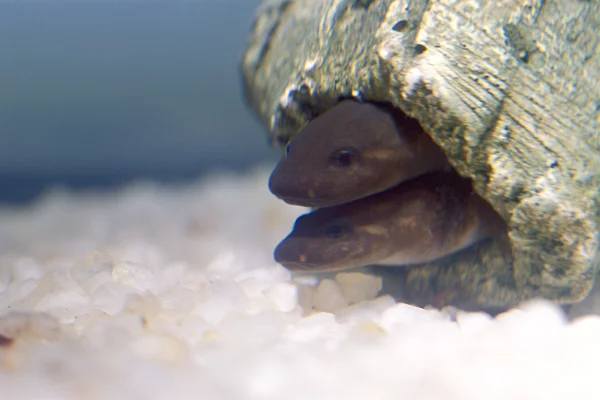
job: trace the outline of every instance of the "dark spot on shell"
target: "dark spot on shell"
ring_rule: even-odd
[[[529,37],[527,32],[521,27],[517,25],[508,23],[502,27],[505,38],[504,43],[512,49],[514,56],[522,62],[527,64],[530,59],[531,54],[539,50],[534,41]]]
[[[302,83],[299,87],[290,91],[288,95],[291,100],[297,103],[302,103],[311,101],[310,100],[311,92],[310,88],[306,83]]]
[[[368,9],[369,7],[373,2],[373,0],[354,0],[354,1],[351,7],[354,8],[361,8]]]
[[[14,341],[13,339],[0,334],[0,347],[7,347],[11,345]]]
[[[310,96],[310,89],[308,85],[304,83],[302,83],[299,88],[298,91],[300,95],[305,96]]]
[[[550,168],[554,168],[558,166],[558,162],[555,160],[553,160],[549,165]]]
[[[301,102],[299,103],[298,104],[298,111],[303,114],[308,121],[309,121],[317,117],[320,113],[318,109],[312,104],[308,102]]]
[[[510,188],[510,193],[509,195],[510,199],[514,202],[519,202],[525,196],[527,191],[526,190],[524,185],[523,184],[515,183],[511,189]]]
[[[399,20],[391,29],[397,32],[403,32],[407,30],[409,26],[409,22],[406,20]]]
[[[420,44],[416,44],[418,45],[415,45],[414,50],[415,55],[419,55],[423,53],[427,50],[426,46]]]

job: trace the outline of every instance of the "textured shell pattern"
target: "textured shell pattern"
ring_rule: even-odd
[[[592,0],[438,0],[265,0],[258,9],[242,64],[246,100],[268,129],[274,143],[281,147],[315,116],[330,108],[343,96],[389,102],[420,122],[426,132],[441,146],[457,172],[473,180],[476,191],[490,202],[507,223],[515,255],[514,265],[506,266],[494,244],[485,244],[435,263],[403,269],[403,294],[412,301],[428,302],[443,293],[458,304],[493,307],[509,306],[529,298],[541,296],[564,304],[582,301],[593,285],[599,264],[600,182],[600,35],[600,2]]]

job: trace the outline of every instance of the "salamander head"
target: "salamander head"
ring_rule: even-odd
[[[271,175],[268,188],[274,195],[291,204],[313,207],[322,207],[340,204],[381,192],[401,182],[429,171],[443,168],[447,163],[444,154],[421,129],[416,121],[399,115],[399,112],[390,107],[346,100],[312,121],[291,139],[286,148],[286,155],[279,163]]]
[[[457,252],[495,234],[504,232],[505,224],[488,203],[472,192],[470,181],[462,179],[456,173],[433,173],[422,176],[386,191],[346,204],[318,209],[297,219],[292,231],[275,249],[275,260],[292,271],[300,270],[317,272],[347,269],[369,265],[384,265],[399,266],[426,263]]]

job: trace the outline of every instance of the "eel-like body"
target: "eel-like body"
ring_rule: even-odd
[[[297,219],[292,231],[276,248],[274,254],[276,261],[292,271],[326,271],[341,270],[370,265],[406,266],[428,262],[455,253],[489,237],[499,238],[509,251],[505,223],[489,204],[473,191],[470,181],[453,172],[434,172],[420,176],[386,191],[345,204],[318,209]]]

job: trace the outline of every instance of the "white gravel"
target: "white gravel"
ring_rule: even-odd
[[[289,272],[272,262],[272,250],[304,209],[285,205],[270,195],[266,184],[269,168],[262,168],[242,176],[218,173],[191,186],[170,188],[140,183],[116,193],[71,194],[57,190],[27,209],[0,208],[0,399],[333,399],[581,399],[600,398],[597,363],[600,358],[600,318],[591,314],[568,322],[560,309],[546,302],[533,302],[494,318],[482,313],[459,313],[454,323],[444,311],[397,304],[390,296],[378,296],[382,278],[359,272],[341,273],[319,281],[313,277],[292,278]],[[599,295],[571,311],[578,315],[588,314],[600,306]]]

